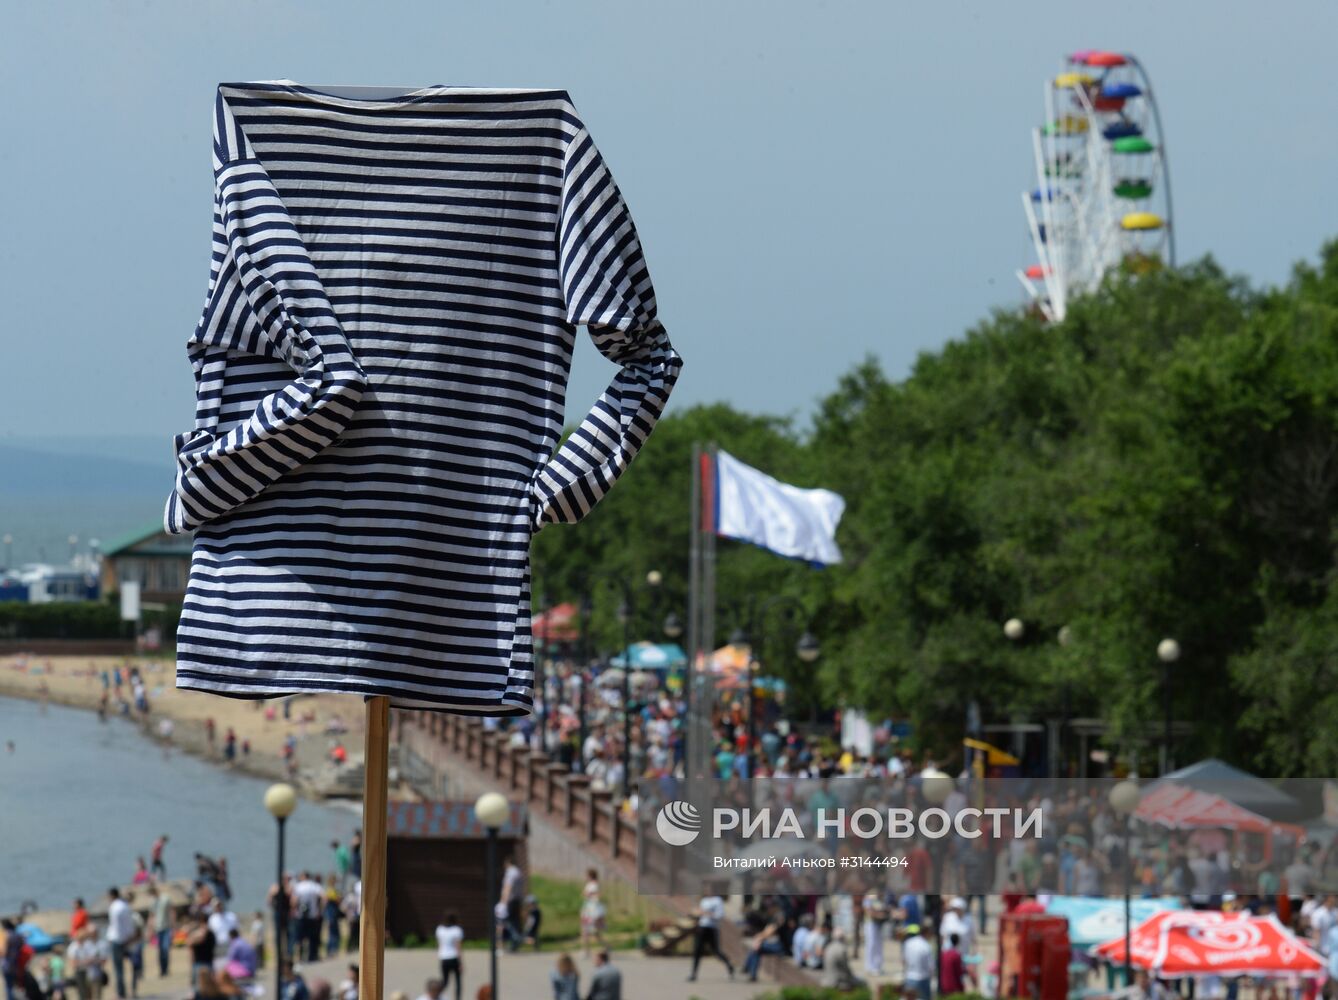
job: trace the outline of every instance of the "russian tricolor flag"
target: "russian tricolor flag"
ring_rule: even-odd
[[[721,451],[714,455],[702,454],[701,473],[704,529],[718,535],[752,543],[778,554],[820,566],[839,563],[842,557],[834,537],[846,503],[840,495],[826,489],[805,489],[781,482]]]

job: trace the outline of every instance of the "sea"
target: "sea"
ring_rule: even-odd
[[[194,873],[193,853],[227,857],[236,913],[260,910],[277,871],[277,824],[263,806],[263,793],[270,783],[155,744],[125,719],[100,720],[93,712],[0,697],[0,914],[16,913],[28,901],[41,910],[68,908],[75,897],[100,900],[110,885],[130,883],[138,856],[148,857],[155,837],[169,835],[165,858],[168,878],[191,878]],[[302,799],[286,825],[286,868],[328,872],[334,868],[331,840],[346,842],[362,820],[356,803],[319,803]]]

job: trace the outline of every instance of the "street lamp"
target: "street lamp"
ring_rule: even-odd
[[[920,795],[929,806],[941,807],[953,790],[955,784],[951,776],[935,768],[930,767],[921,772]],[[937,905],[935,915],[939,923],[933,927],[935,946],[935,995],[941,994],[942,943],[941,937],[942,901],[941,885],[938,883],[941,876],[940,866],[941,854],[936,849],[933,854],[933,876],[935,884]]]
[[[285,825],[288,818],[294,811],[297,805],[297,796],[293,787],[286,783],[274,783],[266,791],[263,799],[265,807],[277,821],[277,870],[276,893],[274,902],[275,932],[275,993],[276,999],[282,996],[282,965],[284,957],[284,943],[288,910],[288,901],[284,883]]]
[[[663,621],[662,630],[666,637],[672,640],[676,639],[682,635],[684,628],[680,618],[676,613],[670,612]]]
[[[1172,766],[1171,747],[1172,713],[1171,686],[1171,665],[1181,657],[1181,647],[1174,638],[1167,637],[1158,642],[1157,655],[1163,666],[1164,728],[1164,737],[1162,750],[1161,771],[1163,775],[1170,772]]]
[[[474,806],[475,816],[486,831],[486,854],[485,871],[489,934],[491,1000],[498,1000],[498,974],[496,928],[497,922],[496,909],[497,903],[496,854],[498,829],[509,820],[511,811],[509,802],[502,794],[495,792],[486,792],[478,798]]]
[[[1137,783],[1131,780],[1124,780],[1114,785],[1108,794],[1108,799],[1111,806],[1124,821],[1124,860],[1123,869],[1125,958],[1124,963],[1124,978],[1126,988],[1131,982],[1131,876],[1132,860],[1130,854],[1130,832],[1133,814],[1137,810],[1141,797],[1141,791]]]
[[[1025,635],[1025,624],[1019,619],[1015,617],[1009,619],[1004,623],[1003,628],[1004,633],[1007,638],[1013,641],[1018,641]]]
[[[623,723],[622,756],[622,775],[621,796],[624,804],[630,798],[631,726],[631,694],[630,690],[631,658],[631,635],[630,630],[633,613],[631,588],[624,583],[624,602],[619,606],[618,617],[623,627],[623,668],[621,678],[621,699]]]

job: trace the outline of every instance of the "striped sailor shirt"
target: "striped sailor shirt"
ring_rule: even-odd
[[[389,696],[396,706],[498,716],[527,714],[533,698],[529,549],[532,535],[547,524],[577,522],[604,496],[639,451],[659,417],[682,366],[664,331],[637,232],[619,188],[565,91],[433,86],[389,97],[349,97],[283,81],[220,84],[215,101],[213,255],[203,312],[187,346],[198,396],[194,428],[175,437],[176,478],[163,515],[168,533],[195,533],[190,575],[177,635],[177,686],[252,699],[309,691]],[[576,326],[586,326],[598,350],[619,367],[610,385],[559,447]]]

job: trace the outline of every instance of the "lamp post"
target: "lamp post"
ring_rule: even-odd
[[[1164,734],[1161,764],[1161,774],[1169,773],[1173,765],[1171,750],[1172,710],[1171,687],[1171,666],[1180,658],[1181,648],[1176,639],[1167,637],[1161,640],[1157,647],[1157,655],[1162,664],[1163,674],[1164,720]]]
[[[634,600],[634,589],[629,580],[611,571],[596,574],[595,582],[610,585],[620,592],[623,599],[618,611],[618,618],[622,625],[624,663],[621,684],[623,720],[623,742],[621,758],[623,774],[621,792],[624,801],[630,797],[631,784],[630,775],[631,751],[631,699],[630,680],[631,664],[630,659],[631,631],[635,620],[636,608]],[[663,582],[663,574],[657,570],[649,570],[645,576],[646,586],[656,595]]]
[[[1132,860],[1130,853],[1130,833],[1132,817],[1138,806],[1141,796],[1141,791],[1136,781],[1124,780],[1114,785],[1108,794],[1109,804],[1124,821],[1123,869],[1125,958],[1124,963],[1124,978],[1126,988],[1131,982],[1131,902],[1132,882],[1131,878]]]
[[[631,665],[630,638],[631,621],[633,613],[631,588],[625,585],[625,599],[618,612],[623,628],[623,666],[621,680],[621,696],[623,732],[621,761],[622,769],[621,796],[624,804],[630,796],[630,767],[631,717],[630,684]]]
[[[684,710],[680,735],[680,747],[686,775],[687,761],[687,747],[689,736],[688,720],[690,716],[691,694],[691,679],[692,665],[690,655],[684,667],[683,682],[683,698]],[[665,637],[671,641],[675,641],[683,634],[684,628],[681,620],[677,614],[671,611],[664,619],[661,628]],[[671,768],[675,762],[671,762]]]
[[[1049,761],[1050,776],[1057,779],[1060,775],[1061,763],[1065,763],[1065,734],[1069,725],[1070,705],[1070,686],[1066,661],[1060,680],[1060,714],[1058,723],[1048,737],[1046,754]],[[1014,644],[1019,644],[1026,636],[1026,625],[1021,619],[1014,617],[1006,621],[1003,626],[1004,636]],[[1059,647],[1066,649],[1073,645],[1073,629],[1067,624],[1058,628],[1055,639]]]
[[[934,768],[927,768],[921,774],[921,796],[929,806],[939,807],[944,803],[953,790],[954,784],[951,776]],[[942,874],[939,870],[940,854],[936,849],[934,853],[934,878],[937,899],[936,914],[939,924],[933,927],[935,946],[935,966],[934,971],[935,993],[941,993],[942,944],[941,937],[942,905],[942,887],[937,883]]]
[[[496,911],[498,891],[496,873],[497,836],[499,828],[510,819],[510,803],[501,793],[488,792],[477,798],[474,808],[475,816],[486,831],[486,852],[485,871],[489,936],[491,999],[498,1000],[497,925]]]
[[[287,918],[287,896],[284,884],[285,846],[285,823],[297,806],[297,797],[294,788],[286,783],[275,783],[266,790],[263,800],[265,807],[277,821],[277,866],[276,895],[274,903],[275,931],[275,999],[282,997],[282,967],[284,952],[285,923]],[[279,921],[282,913],[284,921]]]
[[[777,595],[758,604],[749,602],[745,627],[738,627],[732,632],[729,640],[731,645],[748,646],[747,675],[747,723],[748,775],[750,779],[755,776],[756,760],[756,703],[755,690],[757,659],[754,651],[764,643],[763,630],[768,614],[777,609],[783,609],[788,619],[793,620],[804,614],[805,608],[798,598],[787,595]],[[796,656],[804,663],[811,664],[820,657],[821,647],[816,639],[806,627],[795,647]]]

